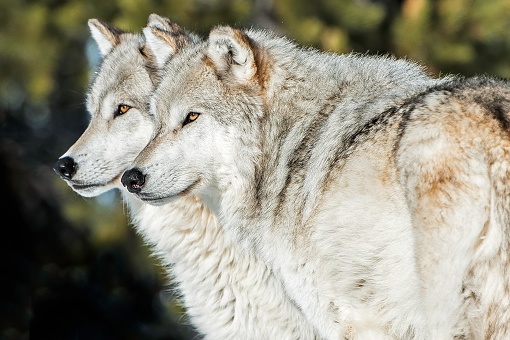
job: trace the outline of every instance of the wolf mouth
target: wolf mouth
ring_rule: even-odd
[[[107,185],[107,183],[89,184],[79,184],[71,183],[72,188],[76,190],[84,190],[92,188],[103,187]]]
[[[173,195],[167,196],[153,196],[149,193],[137,193],[138,196],[142,201],[155,203],[168,200],[173,198],[186,196],[187,195],[199,184],[200,180],[201,179],[197,179],[197,180],[181,191],[180,192]]]
[[[120,175],[116,176],[115,176],[110,180],[105,181],[97,183],[83,183],[82,181],[78,181],[68,180],[67,181],[71,187],[75,190],[84,190],[98,188],[102,187],[106,187],[115,183],[120,177]]]

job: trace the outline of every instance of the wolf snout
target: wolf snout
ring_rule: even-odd
[[[67,156],[59,159],[54,163],[53,169],[61,178],[65,179],[70,180],[76,172],[77,166],[73,158]]]
[[[145,182],[145,176],[139,169],[135,168],[129,170],[127,170],[123,175],[121,179],[122,184],[126,187],[129,192],[134,193],[139,193],[141,190]]]

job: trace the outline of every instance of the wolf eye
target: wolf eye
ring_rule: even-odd
[[[183,126],[184,126],[194,121],[199,117],[200,113],[196,112],[189,112],[186,117],[182,125]]]
[[[121,104],[119,105],[118,106],[117,110],[114,114],[115,117],[119,116],[127,112],[132,108],[129,105]]]

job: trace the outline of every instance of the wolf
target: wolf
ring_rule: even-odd
[[[510,337],[510,269],[509,254],[510,196],[510,85],[507,80],[489,77],[429,79],[407,61],[351,55],[333,55],[306,49],[266,31],[219,26],[210,31],[208,41],[185,48],[166,67],[150,102],[157,133],[122,177],[122,183],[142,200],[153,205],[165,204],[189,195],[199,196],[220,219],[222,227],[248,251],[264,261],[282,281],[288,293],[324,338],[471,339],[505,339]]]
[[[288,297],[281,284],[266,265],[253,256],[244,252],[221,228],[217,218],[197,197],[189,196],[165,205],[156,207],[143,203],[125,190],[121,190],[123,199],[129,210],[131,220],[137,231],[151,246],[154,252],[166,266],[169,276],[173,278],[181,295],[181,300],[194,327],[208,339],[318,339],[312,326]],[[151,13],[143,33],[129,33],[95,19],[90,19],[88,23],[91,34],[98,46],[103,59],[99,70],[92,81],[87,94],[87,108],[91,116],[90,124],[85,131],[54,165],[54,170],[74,191],[85,197],[93,197],[112,189],[123,189],[120,180],[121,175],[150,140],[154,130],[154,122],[148,111],[149,96],[158,80],[158,70],[165,63],[183,46],[196,44],[201,39],[168,19]],[[156,56],[153,50],[160,51]]]
[[[324,339],[432,339],[415,244],[417,240],[407,196],[395,164],[395,142],[401,133],[395,111],[411,97],[449,79],[431,79],[422,67],[413,62],[388,56],[334,55],[302,47],[269,31],[218,26],[210,32],[208,40],[182,49],[162,71],[161,80],[149,102],[157,127],[153,139],[136,158],[131,169],[122,174],[122,183],[142,200],[153,205],[167,204],[190,195],[199,197],[219,218],[222,226],[246,251],[263,260],[283,283],[288,293]]]

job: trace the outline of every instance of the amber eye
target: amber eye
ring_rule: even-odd
[[[115,117],[118,116],[122,115],[129,111],[131,108],[130,106],[123,104],[119,104],[117,110],[114,115]]]
[[[189,112],[186,117],[182,125],[183,126],[184,126],[194,121],[199,117],[200,113],[196,112]]]

